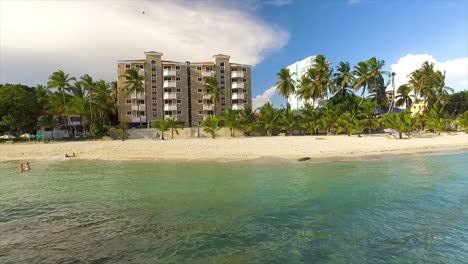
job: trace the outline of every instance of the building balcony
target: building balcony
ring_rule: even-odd
[[[214,108],[213,105],[204,104],[203,106],[203,110],[206,111],[213,111]]]
[[[137,93],[135,96],[135,93],[133,93],[130,95],[130,99],[143,99],[145,98],[145,94],[141,93]]]
[[[244,105],[242,104],[233,104],[232,106],[232,110],[242,110],[244,109]]]
[[[206,100],[210,100],[212,97],[212,95],[203,95],[203,99]]]
[[[146,108],[145,104],[140,104],[139,107],[139,111],[144,111]],[[138,105],[134,104],[132,104],[131,109],[135,111],[138,111]]]
[[[140,122],[140,117],[136,116],[132,116],[131,119],[131,120],[133,123],[137,123]],[[146,118],[145,116],[141,116],[141,122],[146,122]]]
[[[232,99],[234,100],[241,99],[245,99],[245,95],[242,93],[233,93],[232,95]]]
[[[164,115],[164,119],[172,119],[177,120],[177,115]]]
[[[244,72],[240,71],[234,71],[231,73],[231,77],[234,78],[244,78]]]
[[[174,105],[165,104],[164,107],[164,111],[176,111],[177,109],[177,105],[174,104]]]
[[[212,117],[212,115],[206,114],[204,115],[203,116],[203,121],[204,121],[210,117]]]
[[[202,73],[202,77],[214,77],[214,72],[212,71],[203,71]]]
[[[138,72],[140,76],[145,76],[145,70],[144,69],[140,69]]]
[[[231,88],[234,89],[244,89],[244,83],[242,82],[233,82]]]
[[[163,84],[163,88],[175,88],[176,86],[176,81],[164,81]]]
[[[175,93],[165,92],[163,96],[164,99],[177,99],[177,93]]]
[[[174,70],[169,70],[165,69],[167,70],[163,70],[163,76],[174,76],[176,75],[176,71]]]

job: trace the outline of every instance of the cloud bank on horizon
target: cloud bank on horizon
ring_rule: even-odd
[[[45,83],[49,75],[59,68],[78,77],[85,73],[110,81],[115,79],[117,60],[143,58],[143,51],[154,50],[163,52],[165,57],[172,60],[186,61],[209,60],[213,54],[221,53],[231,55],[232,61],[255,65],[263,60],[263,56],[270,51],[281,48],[288,42],[289,34],[276,26],[269,25],[247,12],[236,9],[224,3],[213,1],[202,1],[194,2],[186,0],[168,1],[152,1],[142,0],[109,2],[105,1],[18,1],[2,1],[0,12],[0,82],[21,83],[31,85]],[[290,3],[284,0],[274,0],[270,4],[279,6]],[[244,36],[255,36],[250,39]]]

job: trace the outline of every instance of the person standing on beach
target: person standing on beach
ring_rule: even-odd
[[[19,173],[23,173],[24,169],[23,168],[23,164],[21,163],[18,168],[18,171]]]

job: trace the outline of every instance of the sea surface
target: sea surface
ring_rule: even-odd
[[[0,263],[289,263],[468,263],[468,152],[442,155],[418,155],[376,159],[363,158],[359,161],[345,161],[321,163],[308,162],[291,164],[215,163],[189,163],[137,161],[86,161],[72,160],[56,162],[32,161],[32,171],[21,174],[16,172],[18,164],[12,162],[0,163]]]

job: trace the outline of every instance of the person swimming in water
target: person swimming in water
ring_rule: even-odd
[[[29,162],[26,162],[26,163],[25,167],[26,165],[25,170],[28,171],[31,169],[30,166]]]
[[[24,169],[23,168],[23,164],[21,163],[18,168],[18,171],[19,173],[23,173]]]

